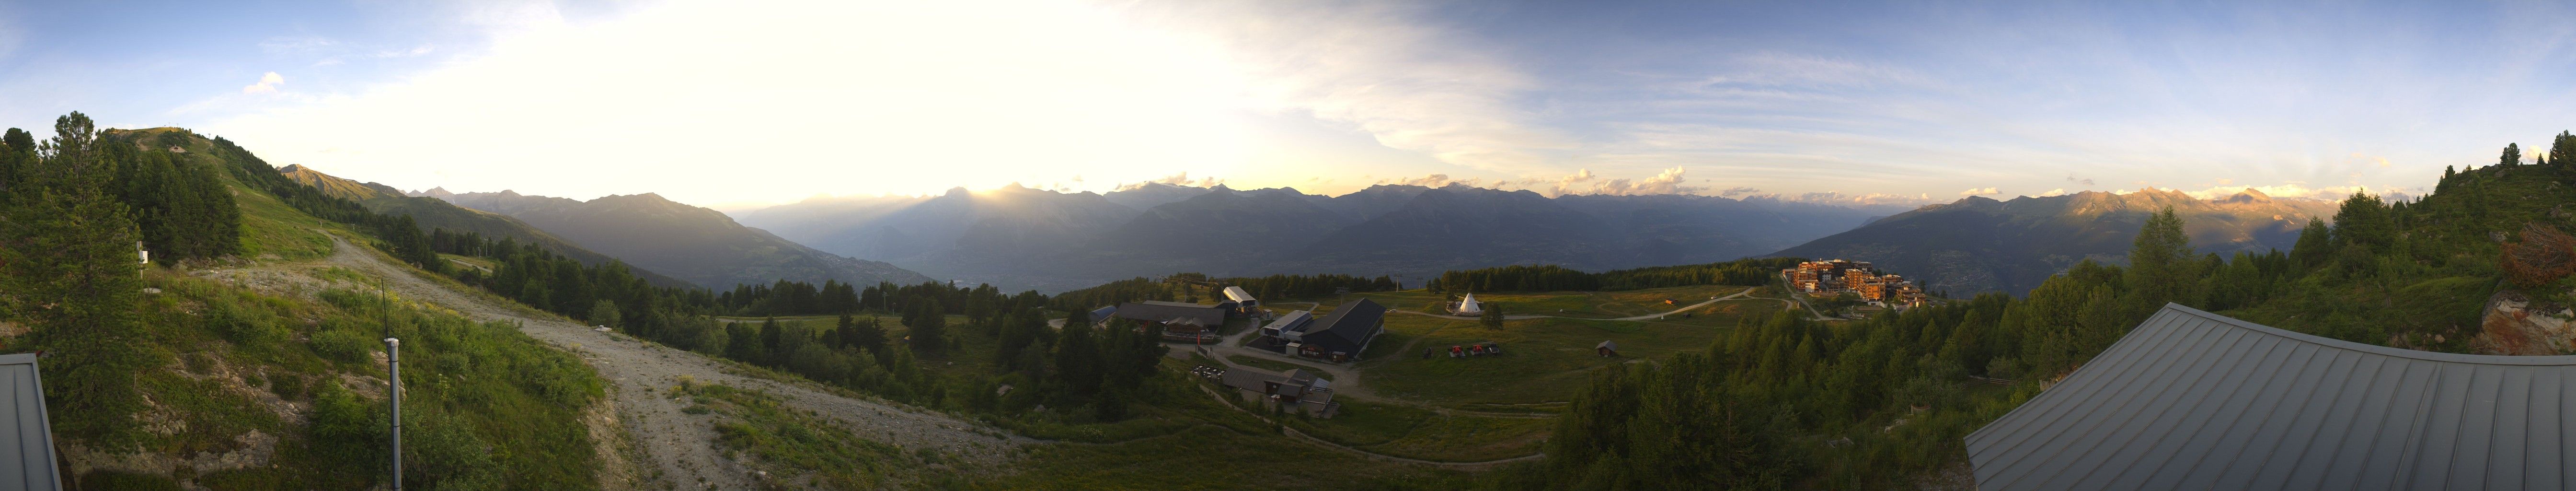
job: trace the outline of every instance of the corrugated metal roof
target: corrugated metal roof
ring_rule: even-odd
[[[62,488],[55,461],[54,449],[35,354],[10,354],[0,356],[0,489],[58,490]]]
[[[2576,397],[2576,356],[2498,356],[2426,352],[2340,341],[2263,326],[2176,305],[2168,305],[2063,381],[1964,439],[1980,490],[2146,489],[2567,489],[2576,485],[2576,450],[2568,432],[2576,429]]]

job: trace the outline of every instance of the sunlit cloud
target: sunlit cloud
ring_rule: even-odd
[[[2001,194],[1997,187],[1985,187],[1983,188],[1973,188],[1957,193],[1961,196],[1969,196],[1992,195]]]
[[[1115,190],[1131,190],[1145,187],[1151,184],[1161,184],[1177,186],[1198,187],[1206,188],[1221,184],[1224,180],[1211,176],[1206,176],[1196,180],[1190,179],[1187,171],[1160,178],[1117,186]],[[1074,184],[1079,184],[1083,181],[1078,175],[1070,179]],[[1075,189],[1068,186],[1063,189]]]
[[[265,94],[277,92],[277,86],[284,84],[285,80],[281,75],[275,72],[266,72],[256,83],[242,87],[240,93],[249,94]]]

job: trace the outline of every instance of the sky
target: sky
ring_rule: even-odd
[[[2248,187],[2284,197],[2423,193],[2446,166],[2493,165],[2506,142],[2538,155],[2576,109],[2576,9],[2556,3],[2023,2],[1405,2],[1053,1],[847,2],[690,1],[39,2],[0,0],[0,126],[41,128],[68,111],[83,111],[107,127],[179,126],[232,139],[269,161],[412,190],[499,191],[578,198],[651,192],[692,204],[738,211],[821,196],[934,193],[1005,186],[1104,192],[1149,182],[1348,193],[1375,184],[1474,185],[1561,194],[1688,194],[1900,205],[2157,187],[2218,196]]]

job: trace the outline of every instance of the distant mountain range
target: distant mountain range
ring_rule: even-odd
[[[2022,295],[2049,277],[2085,259],[2122,265],[2139,229],[2148,215],[2171,205],[2183,220],[2196,250],[2225,254],[2290,249],[2311,217],[2331,217],[2338,202],[2306,199],[2274,199],[2252,189],[2223,199],[2203,200],[2176,191],[2151,189],[2128,194],[2090,192],[2048,197],[2018,197],[2008,201],[1971,197],[1870,221],[1867,225],[1778,251],[1773,256],[1853,259],[1873,262],[1876,267],[1918,280],[1928,289],[1963,296],[1992,290]]]
[[[425,199],[433,198],[467,208],[512,217],[543,230],[634,265],[720,291],[741,284],[765,284],[783,280],[820,284],[828,280],[865,285],[887,282],[910,284],[933,281],[930,277],[883,262],[859,260],[822,252],[736,222],[721,212],[670,201],[655,194],[615,195],[584,201],[564,198],[522,195],[511,191],[457,194],[435,189],[411,194]]]
[[[586,264],[601,264],[613,259],[611,255],[598,252],[512,217],[460,207],[441,200],[418,197],[407,197],[403,191],[378,183],[361,183],[333,176],[299,165],[289,165],[277,170],[283,175],[300,183],[323,190],[326,194],[359,202],[371,211],[392,215],[410,215],[420,227],[475,233],[494,238],[508,237],[523,243],[533,243],[553,252]],[[654,284],[664,286],[697,286],[693,282],[661,274],[632,260],[625,261],[638,268],[637,275]]]
[[[937,196],[819,198],[740,214],[741,221],[832,253],[881,260],[939,277],[1053,291],[1092,286],[1111,279],[1189,271],[1221,275],[1328,273],[1405,276],[1411,284],[1448,269],[1539,263],[1594,270],[1721,261],[1767,253],[1855,227],[1871,217],[1902,211],[1901,207],[1857,208],[1776,200],[1677,195],[1546,197],[1530,191],[1506,191],[1455,185],[1440,188],[1384,184],[1341,196],[1312,195],[1290,188],[1242,190],[1151,184],[1104,194],[1055,192],[1012,186],[977,193],[958,189]]]

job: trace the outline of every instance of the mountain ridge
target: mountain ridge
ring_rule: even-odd
[[[604,196],[587,201],[521,194],[506,190],[492,193],[449,193],[440,200],[465,208],[511,217],[636,265],[714,289],[728,289],[741,284],[764,285],[782,280],[821,284],[829,280],[866,286],[884,282],[911,284],[934,281],[928,276],[881,262],[860,260],[820,251],[757,228],[743,226],[722,212],[672,201],[654,193]]]
[[[985,191],[954,190],[931,196],[821,197],[737,214],[740,221],[831,253],[884,261],[938,276],[1005,287],[1061,291],[1128,277],[1190,271],[1224,275],[1303,273],[1387,274],[1426,278],[1446,270],[1539,262],[1593,270],[1715,262],[1771,252],[1854,226],[1871,216],[1894,213],[1893,207],[1850,207],[1705,196],[1544,196],[1525,190],[1499,190],[1452,184],[1441,188],[1383,183],[1339,196],[1310,195],[1293,188],[1238,189],[1149,184],[1105,193],[1037,190],[1014,185]]]
[[[2123,265],[2130,242],[2147,216],[2170,205],[2184,218],[2195,251],[2205,253],[2260,252],[2270,249],[2288,250],[2310,218],[2331,217],[2337,202],[2294,198],[2274,198],[2251,189],[2222,198],[2202,199],[2174,190],[2149,189],[2125,194],[2096,191],[2041,197],[2019,196],[2007,201],[1972,195],[1950,203],[1929,205],[1769,254],[1775,257],[1836,258],[1869,261],[1884,269],[1900,272],[1934,290],[1947,291],[1956,296],[1995,290],[2020,295],[2052,275],[2086,259]]]

